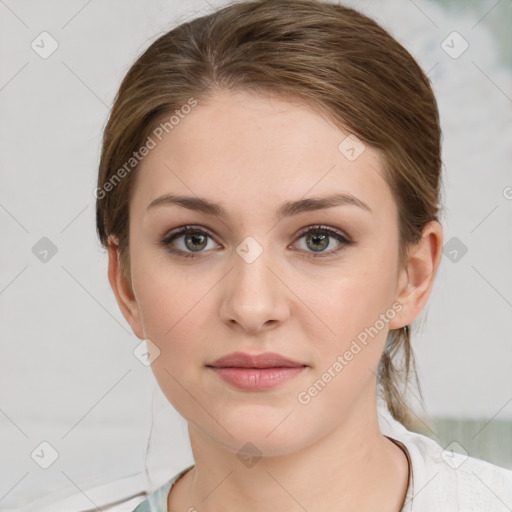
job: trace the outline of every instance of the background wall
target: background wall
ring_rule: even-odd
[[[184,21],[227,3],[218,1],[49,0],[45,2],[2,0],[0,6],[0,137],[3,143],[0,155],[0,223],[2,243],[0,254],[0,452],[0,510],[15,509],[44,496],[55,499],[79,493],[86,507],[93,507],[86,489],[143,472],[147,463],[151,481],[139,480],[132,487],[156,486],[192,462],[184,420],[163,400],[150,371],[132,353],[139,343],[120,313],[107,279],[107,258],[95,237],[94,197],[101,133],[119,83],[136,56],[163,32]],[[427,412],[434,418],[429,434],[444,445],[455,438],[472,454],[482,454],[495,463],[511,462],[512,380],[512,234],[512,72],[511,36],[512,4],[507,1],[444,2],[431,0],[347,1],[384,25],[414,55],[432,80],[439,104],[443,131],[445,248],[433,296],[412,330]],[[154,422],[148,461],[145,457],[152,418]]]

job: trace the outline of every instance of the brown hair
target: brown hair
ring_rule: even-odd
[[[296,99],[312,106],[342,129],[356,135],[360,140],[381,151],[385,178],[396,202],[398,211],[400,266],[406,263],[408,246],[420,241],[423,227],[431,220],[438,220],[441,162],[441,135],[437,106],[429,79],[406,49],[373,20],[354,9],[318,0],[252,0],[232,3],[212,13],[184,23],[161,36],[147,48],[131,67],[121,84],[105,129],[98,177],[96,211],[97,232],[102,245],[106,247],[112,235],[118,246],[124,275],[130,281],[128,240],[129,204],[135,181],[137,165],[134,154],[148,139],[163,119],[212,94],[217,90],[244,91],[275,95],[288,100]],[[403,378],[406,385],[414,362],[410,340],[410,328],[390,331],[378,370],[378,381],[392,415],[406,426],[412,427],[411,417],[399,384]],[[399,353],[403,355],[404,368],[400,370],[397,359]],[[168,121],[166,131],[173,129]]]

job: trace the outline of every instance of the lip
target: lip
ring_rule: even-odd
[[[305,370],[306,366],[298,367],[283,367],[261,368],[220,367],[210,367],[218,376],[226,382],[240,389],[250,391],[260,391],[270,389],[290,380]]]
[[[252,391],[258,391],[273,388],[293,378],[301,373],[306,369],[308,365],[286,358],[277,353],[267,352],[262,354],[254,355],[240,352],[236,352],[227,355],[206,366],[210,368],[222,379],[226,382],[240,389]]]
[[[307,366],[303,363],[292,360],[273,352],[267,352],[260,354],[253,355],[241,352],[234,352],[222,357],[207,366],[221,368],[229,367],[234,368],[295,368]]]

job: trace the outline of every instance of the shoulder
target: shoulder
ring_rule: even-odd
[[[478,511],[487,511],[512,510],[512,470],[495,465],[464,453],[457,453],[449,449],[444,449],[435,441],[415,433],[411,438],[413,442],[419,436],[424,438],[421,445],[427,447],[420,460],[424,467],[425,472],[432,481],[422,481],[426,488],[424,503],[439,501],[440,510],[446,510],[446,502],[451,506],[450,510]]]
[[[439,443],[427,436],[410,431],[390,416],[384,415],[379,418],[382,433],[402,443],[410,454],[412,472],[411,487],[408,491],[408,498],[411,503],[411,510],[419,512],[427,511],[431,512],[439,510],[445,512],[457,511],[474,512],[512,510],[512,470],[495,465],[488,462],[457,451],[463,449],[455,444],[444,448]]]
[[[450,456],[454,462],[445,465],[445,473],[450,474],[450,479],[455,481],[458,494],[459,503],[464,506],[472,506],[477,505],[488,510],[500,510],[505,506],[507,510],[512,510],[512,470],[495,465],[483,460],[462,454],[454,454]]]

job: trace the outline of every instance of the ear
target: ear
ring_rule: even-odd
[[[415,245],[410,247],[408,261],[404,268],[399,270],[399,276],[395,299],[403,306],[390,323],[390,330],[401,328],[412,323],[420,313],[428,300],[442,255],[443,237],[442,227],[438,221],[431,221],[424,227],[421,240]]]
[[[135,335],[140,339],[145,339],[143,332],[138,304],[135,298],[131,285],[123,275],[120,262],[120,255],[118,245],[114,238],[109,238],[108,249],[108,278],[120,309],[123,315],[131,327]]]

